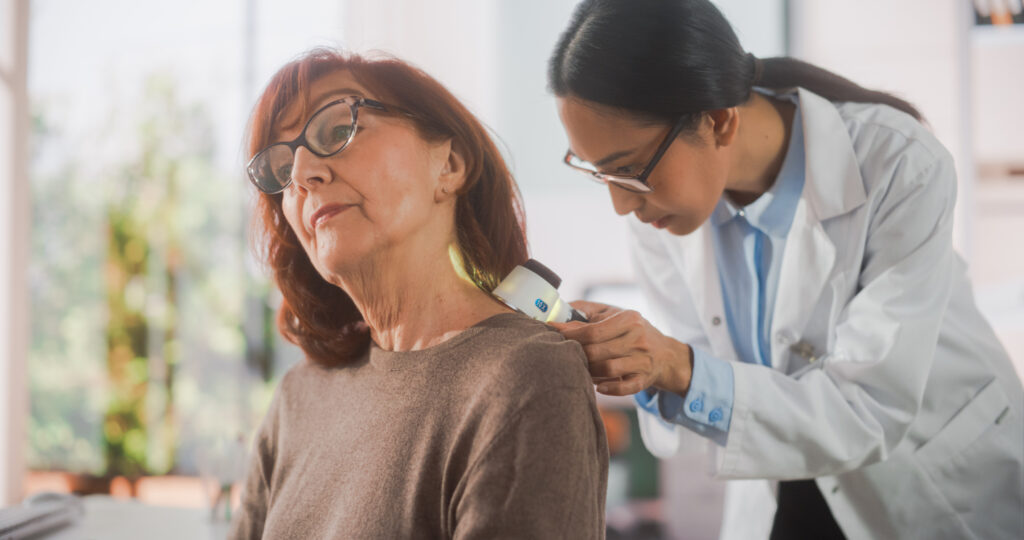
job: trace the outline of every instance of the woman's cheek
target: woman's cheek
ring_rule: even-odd
[[[301,206],[297,196],[292,195],[286,190],[283,195],[282,204],[282,211],[289,225],[297,237],[305,244],[307,235],[301,219]]]

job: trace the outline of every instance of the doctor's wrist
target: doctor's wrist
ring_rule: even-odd
[[[660,390],[666,390],[685,398],[691,382],[693,370],[693,352],[691,346],[672,339],[666,353],[660,375],[654,386]]]

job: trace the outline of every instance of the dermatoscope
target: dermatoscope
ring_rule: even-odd
[[[586,318],[569,304],[561,299],[557,290],[561,283],[561,278],[551,270],[533,258],[520,265],[515,267],[492,292],[494,296],[510,307],[534,319],[547,323],[576,321],[587,322]]]

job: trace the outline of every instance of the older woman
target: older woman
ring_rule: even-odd
[[[250,179],[261,192],[258,205],[264,252],[284,298],[277,321],[283,334],[303,349],[308,358],[285,374],[261,427],[232,538],[391,538],[602,537],[608,455],[582,348],[542,324],[510,311],[488,293],[505,274],[527,257],[517,190],[501,156],[479,122],[439,82],[397,59],[370,59],[318,49],[287,65],[275,75],[256,106],[250,126]]]

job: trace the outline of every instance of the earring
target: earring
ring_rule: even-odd
[[[449,194],[449,191],[447,187],[442,187],[442,193],[447,194],[445,195]]]

